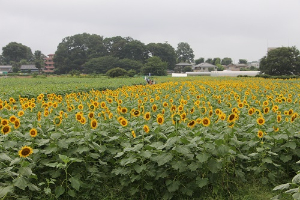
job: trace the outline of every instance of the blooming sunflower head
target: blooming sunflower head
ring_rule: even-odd
[[[6,125],[2,126],[1,131],[3,135],[4,133],[4,135],[9,133],[11,131],[11,127],[9,125]]]
[[[156,120],[158,124],[162,125],[164,123],[164,119],[163,115],[157,115],[157,116]]]
[[[33,149],[32,148],[28,146],[24,146],[24,148],[23,146],[19,152],[19,156],[24,158],[29,156],[29,155],[33,153]]]
[[[257,134],[258,137],[261,138],[264,136],[264,135],[263,131],[259,130]]]
[[[144,115],[144,119],[146,120],[150,120],[151,116],[150,112],[146,112]]]
[[[193,128],[196,124],[195,120],[190,120],[192,121],[189,121],[187,125],[189,128]]]
[[[32,137],[36,137],[37,135],[37,130],[34,128],[32,128],[29,132],[30,136]]]
[[[92,120],[90,125],[92,129],[96,129],[98,124],[97,125],[97,121],[98,120],[94,119]]]
[[[259,117],[257,120],[257,122],[259,125],[263,125],[265,123],[265,119],[263,117]]]
[[[144,124],[143,129],[147,134],[150,130],[148,125],[145,125]]]
[[[202,124],[207,127],[208,126],[210,125],[210,119],[206,117],[204,119],[203,117]]]

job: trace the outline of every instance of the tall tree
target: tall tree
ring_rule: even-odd
[[[156,56],[160,58],[163,61],[168,63],[168,69],[174,69],[176,62],[176,55],[175,50],[170,44],[166,43],[149,43],[147,46],[147,48],[149,52],[150,56]]]
[[[197,65],[201,63],[204,63],[205,59],[202,57],[199,58],[195,60],[195,64]]]
[[[204,62],[212,64],[213,63],[213,59],[211,58],[209,58]]]
[[[214,58],[212,62],[213,65],[221,64],[221,59],[217,57],[218,58]]]
[[[16,62],[20,62],[23,58],[24,59],[28,61],[32,61],[32,52],[30,48],[20,43],[14,42],[10,42],[9,44],[2,48],[2,54],[4,62],[8,64],[9,63],[12,61]]]
[[[186,62],[190,63],[194,61],[194,53],[192,49],[188,43],[184,42],[180,42],[177,47],[176,54],[178,61],[179,62]]]
[[[115,36],[117,37],[105,38],[103,41],[105,47],[107,52],[108,52],[108,55],[121,59],[125,58],[124,46],[132,39],[128,38],[124,38],[120,36]]]
[[[86,73],[99,73],[104,74],[109,70],[113,68],[117,67],[117,65],[119,61],[119,59],[115,57],[111,56],[102,56],[104,57],[100,57],[91,59],[88,61],[83,65],[85,74]]]
[[[148,52],[145,44],[137,40],[133,40],[129,42],[124,46],[124,58],[127,58],[133,60],[140,61],[144,62],[148,57]]]
[[[54,59],[56,72],[59,73],[68,73],[72,70],[77,70],[81,71],[83,68],[83,64],[89,60],[89,59],[107,55],[106,49],[103,43],[103,37],[95,34],[91,34],[83,33],[84,34],[79,34],[71,36],[64,38],[57,48]]]
[[[152,76],[153,75],[162,76],[167,75],[167,63],[162,61],[159,57],[155,56],[148,58],[145,65],[142,69],[142,73],[145,75],[148,75],[150,72]]]
[[[44,62],[44,58],[47,57],[43,54],[42,53],[40,50],[36,50],[34,53],[34,63],[36,68],[38,68],[39,72],[40,73],[41,73],[41,69],[43,68],[45,63]]]
[[[283,75],[300,74],[300,54],[299,50],[295,47],[280,47],[282,48],[277,48],[268,52],[267,56],[265,56],[261,59],[260,64],[260,71],[270,75]]]
[[[239,64],[247,64],[247,60],[245,59],[239,59]]]
[[[227,57],[226,57],[222,59],[221,64],[224,65],[228,65],[232,63],[232,59]]]

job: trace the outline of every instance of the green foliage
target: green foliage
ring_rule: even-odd
[[[226,57],[222,59],[221,64],[224,65],[228,65],[232,63],[232,59],[227,57]]]
[[[186,62],[190,63],[194,61],[194,53],[192,49],[188,43],[184,42],[180,42],[180,44],[179,42],[176,50],[177,62]]]
[[[221,64],[221,59],[219,58],[214,58],[211,64],[215,65],[220,64]]]
[[[151,56],[156,56],[158,57],[163,61],[168,63],[168,67],[166,68],[173,70],[175,66],[176,62],[176,57],[175,50],[170,44],[166,43],[149,43],[147,46],[147,48]]]
[[[111,69],[106,72],[106,75],[112,78],[116,77],[125,76],[127,75],[127,71],[124,69],[118,67],[116,68]]]
[[[197,65],[201,63],[204,63],[204,58],[202,57],[200,58],[199,58],[195,60],[195,64]]]
[[[183,72],[192,72],[193,70],[191,66],[186,66],[183,68]]]
[[[209,58],[204,62],[212,64],[213,62],[212,58]]]
[[[5,63],[15,62],[19,62],[23,59],[25,59],[27,61],[31,61],[32,59],[32,52],[30,48],[20,43],[14,42],[10,42],[9,44],[2,48],[2,53],[3,59]]]
[[[239,59],[239,64],[247,64],[247,60],[245,59]]]
[[[72,70],[77,70],[81,71],[83,64],[87,62],[89,59],[96,58],[101,56],[105,56],[107,53],[105,48],[103,44],[103,39],[100,35],[92,34],[82,33],[84,34],[78,34],[64,38],[60,44],[59,44],[55,53],[55,56],[53,60],[55,63],[55,72],[59,74],[64,74],[68,73]]]
[[[146,66],[142,68],[142,74],[144,75],[148,75],[150,73],[154,76],[165,76],[167,73],[167,63],[162,61],[160,61],[162,60],[158,57],[155,56],[148,59],[145,65]]]
[[[110,56],[102,56],[104,57],[100,57],[91,59],[83,65],[84,67],[84,71],[87,73],[97,73],[104,74],[109,70],[113,68],[117,67],[119,60],[118,58]]]
[[[224,70],[224,66],[220,64],[215,65],[217,66],[217,71],[223,71]]]
[[[260,62],[260,68],[259,68],[261,72],[271,75],[298,75],[300,72],[300,54],[299,50],[295,47],[282,47],[270,51],[269,50],[268,55],[263,57]]]

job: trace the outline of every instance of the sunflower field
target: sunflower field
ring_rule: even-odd
[[[121,86],[115,89],[76,91],[75,81],[72,92],[62,93],[58,91],[48,92],[44,91],[30,96],[15,95],[9,96],[9,92],[1,91],[0,102],[0,181],[0,199],[98,199],[109,191],[131,199],[187,199],[203,197],[208,194],[223,193],[229,197],[231,192],[251,178],[257,180],[262,184],[278,184],[281,180],[293,177],[300,168],[298,162],[300,154],[299,114],[300,106],[300,80],[288,80],[255,78],[203,77],[166,79],[157,85],[136,85]],[[86,88],[95,88],[87,84]],[[125,85],[122,80],[119,85]]]

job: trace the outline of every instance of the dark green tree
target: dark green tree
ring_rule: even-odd
[[[222,59],[221,64],[224,65],[228,65],[232,63],[232,59],[227,57],[226,57]]]
[[[31,60],[32,62],[32,52],[30,48],[20,43],[14,42],[10,42],[9,44],[2,48],[2,51],[3,61],[8,64],[12,61],[16,62],[20,62],[23,58],[24,59],[30,62]]]
[[[142,73],[145,75],[149,75],[147,74],[151,73],[151,75],[162,76],[167,75],[167,63],[162,61],[159,57],[154,56],[149,58],[148,58],[145,65],[142,69]]]
[[[106,72],[106,75],[112,78],[116,77],[125,76],[127,75],[127,71],[124,69],[118,67],[116,68],[111,69]]]
[[[127,43],[132,39],[128,38],[124,38],[120,36],[115,36],[117,37],[105,38],[103,41],[105,47],[107,52],[108,52],[108,55],[121,59],[125,58],[125,52],[124,48]]]
[[[166,43],[149,43],[147,46],[147,48],[149,52],[150,56],[156,56],[160,58],[161,58],[161,60],[168,63],[168,69],[173,70],[175,66],[176,62],[176,55],[175,50],[170,44]]]
[[[100,57],[91,59],[88,61],[83,65],[85,74],[86,73],[97,73],[104,74],[109,70],[118,66],[119,60],[118,58],[111,56],[102,56],[104,57]]]
[[[121,59],[116,63],[116,67],[117,66],[128,71],[131,70],[135,70],[136,72],[140,72],[143,66],[142,62],[138,61],[125,58],[126,59]]]
[[[177,47],[176,54],[178,62],[186,62],[190,63],[194,61],[194,53],[192,49],[188,43],[184,42],[180,42]]]
[[[220,64],[216,64],[217,68],[217,71],[223,71],[224,70],[224,66],[223,66]]]
[[[213,59],[212,58],[208,58],[205,62],[205,63],[209,63],[212,64],[213,63]]]
[[[245,59],[239,59],[239,64],[247,64],[247,60]]]
[[[295,74],[299,75],[300,73],[300,55],[299,50],[295,47],[281,47],[275,49],[268,52],[267,56],[265,56],[261,59],[260,64],[260,68],[259,68],[261,72],[271,75],[290,75]]]
[[[220,64],[221,64],[221,59],[217,57],[218,58],[215,58],[213,59],[211,64],[215,65]]]
[[[16,73],[20,71],[21,63],[19,62],[12,61],[10,62],[12,66],[12,70],[15,74]]]
[[[197,59],[196,58],[195,63],[197,65],[203,63],[204,63],[205,59],[202,57]]]
[[[145,44],[137,40],[133,40],[131,41],[130,41],[125,45],[123,50],[124,52],[124,58],[128,58],[129,59],[138,61],[145,62],[145,61],[148,57],[148,52]]]
[[[43,54],[42,53],[40,50],[37,50],[35,51],[33,57],[34,55],[34,63],[36,68],[38,68],[39,72],[40,74],[43,67],[44,68],[45,63],[44,62],[44,58],[47,57]]]
[[[182,71],[185,72],[192,72],[193,70],[191,66],[185,66]]]
[[[99,57],[107,55],[106,49],[104,45],[102,36],[94,34],[90,34],[84,33],[83,34],[79,34],[72,36],[67,37],[63,39],[61,43],[58,45],[57,50],[54,58],[56,73],[67,73],[73,70],[77,70],[81,71],[83,68],[83,64],[87,62],[90,59]]]

